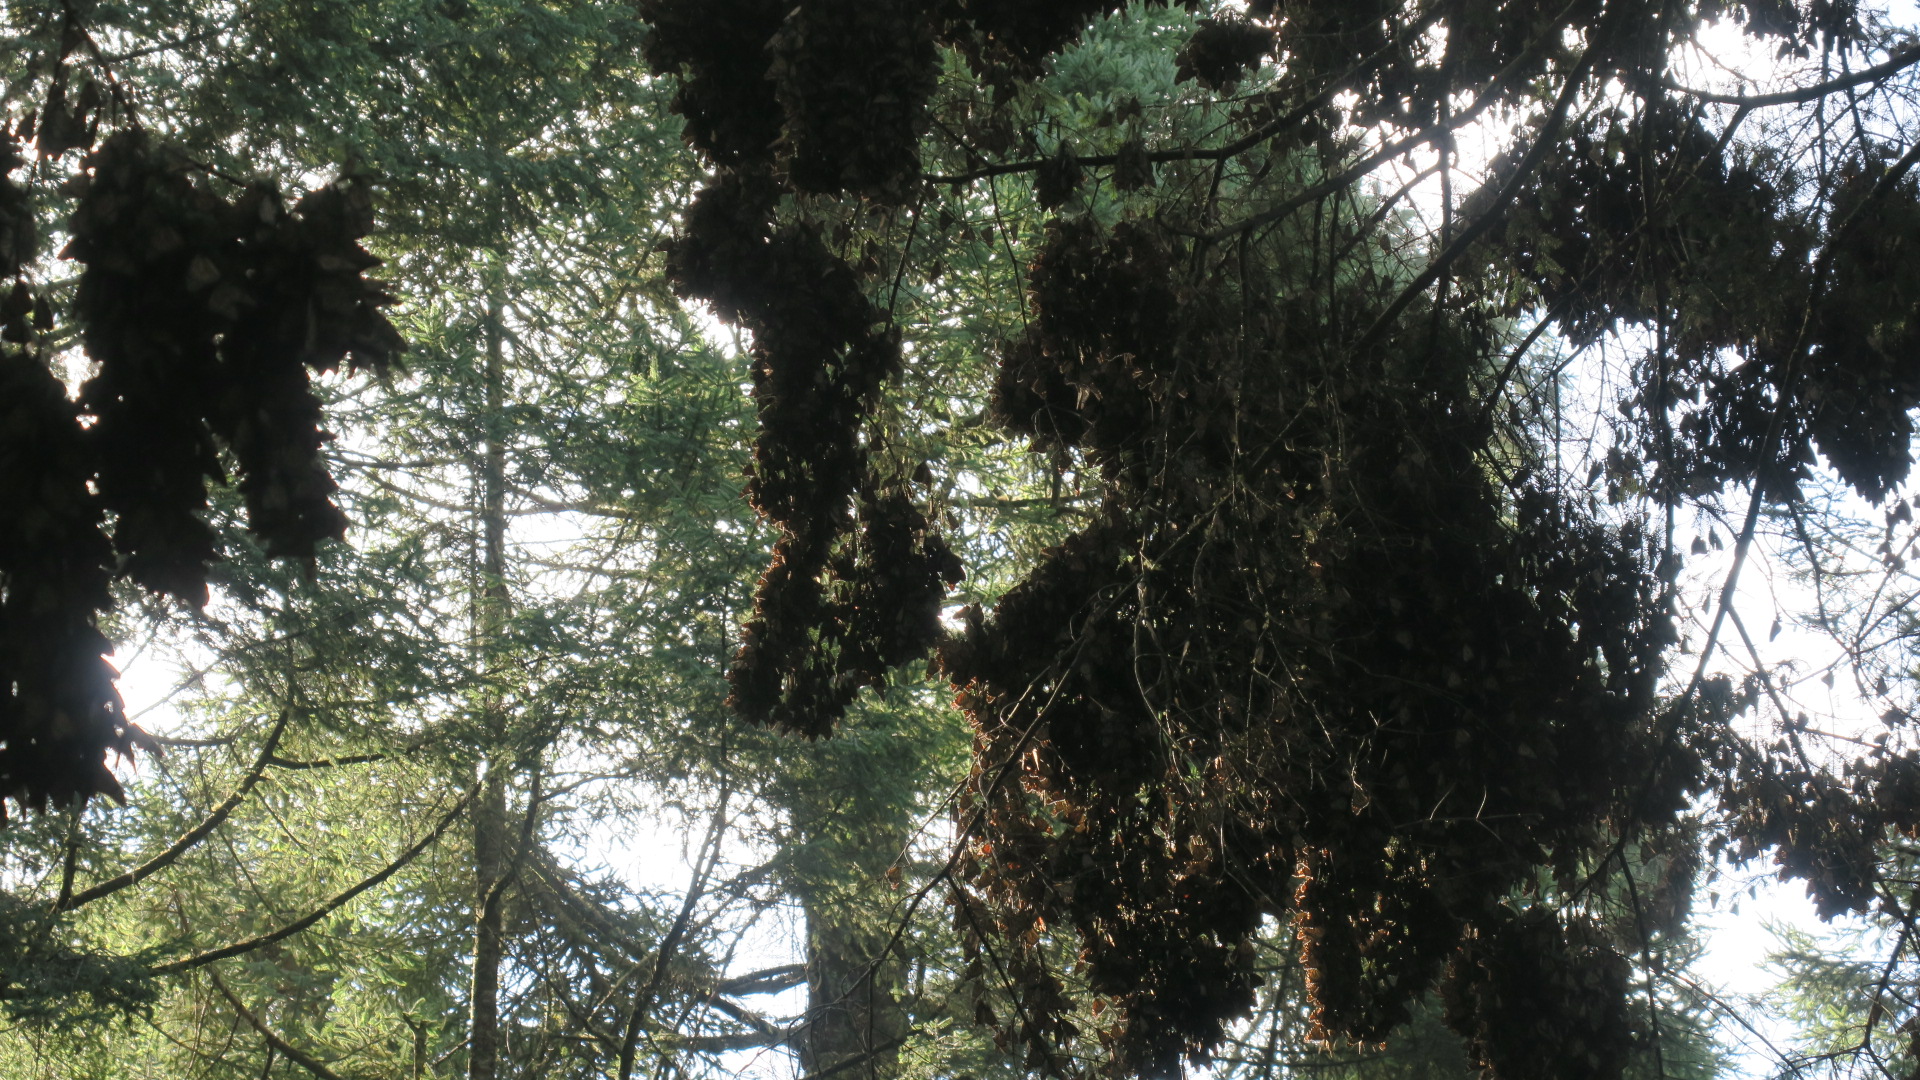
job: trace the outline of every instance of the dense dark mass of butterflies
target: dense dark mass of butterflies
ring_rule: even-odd
[[[1849,46],[1860,31],[1850,3],[1612,1],[1386,4],[1304,0],[1205,23],[1180,55],[1181,77],[1223,88],[1269,57],[1286,57],[1268,108],[1243,111],[1247,149],[1340,123],[1413,131],[1444,122],[1461,88],[1539,111],[1436,260],[1451,289],[1310,268],[1279,228],[1235,258],[1201,258],[1212,239],[1168,213],[1110,228],[1068,215],[1054,221],[1028,272],[1028,330],[999,347],[995,418],[1006,433],[1096,474],[1099,508],[998,604],[940,642],[938,660],[977,731],[959,922],[1013,983],[1020,1007],[1000,1024],[1043,1070],[1072,1039],[1098,1036],[1123,1071],[1162,1075],[1207,1054],[1256,996],[1251,937],[1275,917],[1295,926],[1318,1038],[1381,1041],[1431,992],[1479,1066],[1493,1078],[1615,1078],[1651,1032],[1628,1002],[1629,948],[1602,900],[1638,862],[1661,859],[1680,894],[1701,847],[1686,809],[1714,790],[1734,823],[1706,846],[1775,860],[1832,913],[1876,904],[1875,840],[1916,822],[1916,762],[1884,752],[1836,776],[1736,737],[1728,721],[1761,691],[1708,676],[1662,693],[1674,647],[1673,554],[1655,529],[1603,524],[1590,495],[1527,463],[1540,443],[1501,416],[1493,320],[1544,309],[1575,344],[1623,324],[1660,327],[1663,346],[1639,367],[1607,483],[1636,483],[1661,503],[1746,484],[1789,502],[1819,455],[1874,501],[1905,479],[1920,378],[1920,201],[1906,160],[1861,159],[1831,205],[1809,215],[1787,190],[1791,170],[1754,171],[1659,80],[1668,50],[1703,17],[1729,16],[1786,51]],[[731,678],[744,715],[813,737],[827,733],[856,691],[937,641],[941,596],[960,569],[906,492],[868,460],[878,394],[901,352],[860,264],[824,240],[835,215],[939,199],[919,162],[943,46],[996,89],[1015,89],[1115,3],[996,0],[650,0],[651,63],[679,81],[687,137],[715,168],[672,255],[677,287],[754,332],[759,431],[751,494],[782,534]],[[1132,191],[1179,150],[1134,146],[1112,158],[973,159],[1032,175],[1038,204],[1055,209],[1101,170]],[[1634,114],[1573,119],[1575,89],[1642,87]],[[1085,986],[1106,1008],[1092,1033],[1058,969],[1063,930]],[[1444,56],[1415,46],[1444,27]],[[1566,92],[1534,102],[1542,78]]]
[[[141,736],[124,714],[99,621],[111,610],[110,583],[117,575],[196,608],[208,603],[208,566],[222,557],[207,515],[209,485],[236,479],[250,528],[269,554],[311,561],[320,542],[343,537],[347,525],[322,456],[321,406],[309,382],[310,371],[388,369],[405,345],[381,312],[392,299],[363,273],[379,262],[358,243],[374,223],[369,186],[361,179],[342,179],[289,205],[268,184],[234,185],[132,129],[111,136],[89,154],[63,195],[73,200],[63,257],[82,267],[63,318],[76,329],[94,371],[71,400],[42,345],[58,323],[49,288],[36,285],[34,208],[26,190],[0,175],[0,275],[11,282],[0,337],[0,750],[0,799],[34,807],[120,793],[104,756],[133,753]],[[37,133],[43,158],[75,149],[68,125]],[[9,142],[6,173],[22,164]],[[42,125],[65,114],[48,105]]]

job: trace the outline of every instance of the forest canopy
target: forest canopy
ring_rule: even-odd
[[[1744,1021],[1688,973],[1698,896],[1736,868],[1765,870],[1880,938],[1872,963],[1794,945],[1785,957],[1804,1038],[1780,1063],[1907,1076],[1920,1058],[1912,862],[1920,809],[1909,484],[1920,386],[1920,40],[1884,12],[1841,0],[1125,3],[1096,0],[210,0],[10,2],[0,225],[0,843],[0,1056],[25,1074],[117,1076],[132,1053],[166,1076],[659,1076],[758,1069],[776,1051],[806,1076],[1480,1075],[1495,1080],[1716,1074],[1715,1027]],[[131,655],[180,675],[143,721],[115,683]],[[1761,616],[1742,577],[1767,562],[1795,576],[1794,596]],[[1785,622],[1840,657],[1818,669],[1766,650]]]

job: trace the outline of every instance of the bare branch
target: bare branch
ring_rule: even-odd
[[[269,760],[268,764],[277,768],[289,770],[308,770],[375,762],[385,760],[387,755],[380,753],[370,753],[335,758],[308,760],[300,760],[284,758],[276,755]]]
[[[765,969],[725,979],[715,987],[714,994],[730,996],[747,996],[779,992],[801,984],[806,981],[806,967],[801,964],[790,964]]]
[[[623,1037],[618,1074],[619,1080],[629,1080],[633,1071],[638,1038],[646,1019],[646,1015],[667,973],[667,969],[692,921],[693,912],[704,892],[707,881],[719,857],[731,788],[723,788],[681,909],[657,951],[647,984],[636,994]]]

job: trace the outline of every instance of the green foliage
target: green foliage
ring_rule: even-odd
[[[158,995],[146,972],[149,956],[113,954],[75,946],[71,927],[42,907],[0,893],[0,969],[8,973],[8,986],[0,1006],[10,1021],[35,1027],[100,1027],[109,1028],[150,1007]]]

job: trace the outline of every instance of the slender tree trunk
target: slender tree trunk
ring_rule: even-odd
[[[428,1049],[428,1024],[424,1021],[414,1019],[410,1014],[403,1018],[412,1032],[412,1049],[411,1080],[425,1080],[427,1073]]]
[[[470,990],[471,1014],[469,1054],[469,1080],[496,1080],[500,1051],[499,1000],[499,973],[504,951],[504,929],[503,908],[506,818],[504,769],[490,767],[481,797],[474,811],[474,859],[476,892],[474,958]]]
[[[496,253],[489,271],[485,369],[485,443],[481,467],[482,577],[477,605],[481,672],[486,682],[481,710],[486,729],[495,736],[504,733],[505,722],[497,684],[499,640],[508,614],[509,598],[505,581],[505,500],[503,279],[503,256]],[[499,1013],[499,975],[504,953],[504,909],[507,886],[507,755],[497,752],[488,758],[483,792],[474,812],[475,928],[474,957],[470,991],[469,1080],[496,1080],[501,1048]]]

